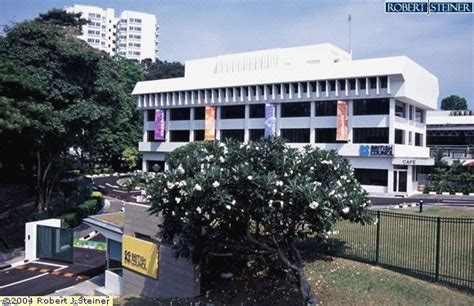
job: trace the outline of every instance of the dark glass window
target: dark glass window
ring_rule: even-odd
[[[256,95],[257,87],[255,86],[251,86],[251,95],[254,96]]]
[[[174,109],[170,109],[170,119],[171,121],[190,120],[190,108],[172,108]]]
[[[337,114],[337,101],[316,101],[315,110],[315,116],[336,116]]]
[[[267,85],[267,91],[268,95],[273,95],[273,86],[271,85]]]
[[[263,95],[264,93],[264,85],[259,85],[259,91],[260,95]]]
[[[389,128],[353,128],[353,143],[388,143],[389,141]]]
[[[194,141],[204,141],[204,134],[205,136],[204,130],[194,130]]]
[[[316,92],[316,85],[317,87],[316,83],[318,82],[310,82],[311,89],[310,87],[311,92]]]
[[[244,130],[238,129],[231,129],[227,130],[221,130],[220,133],[221,134],[220,139],[222,140],[229,139],[233,139],[242,142],[244,142]]]
[[[356,80],[354,79],[349,79],[349,89],[351,90],[355,90],[355,88]]]
[[[147,141],[150,142],[161,142],[165,140],[155,140],[154,137],[154,132],[152,129],[151,131],[147,131]]]
[[[308,85],[307,82],[303,82],[305,83],[302,83],[302,89],[303,93],[307,93],[308,89]]]
[[[354,100],[354,115],[374,115],[389,114],[390,104],[388,98],[384,98],[380,99],[366,99]]]
[[[336,128],[316,128],[315,131],[316,143],[337,143],[336,138]]]
[[[249,129],[249,140],[251,141],[255,141],[263,137],[264,137],[264,129]]]
[[[204,120],[205,118],[205,107],[195,107],[194,110],[194,120]]]
[[[122,247],[122,243],[111,239],[107,239],[107,250],[108,250],[107,254],[108,256],[107,261],[107,265],[108,269],[120,268],[122,267],[121,262]]]
[[[406,118],[406,104],[400,101],[396,100],[395,109],[395,114],[396,116]]]
[[[413,106],[411,105],[409,105],[409,119],[412,120],[413,120]]]
[[[245,106],[243,105],[236,105],[232,106],[223,106],[221,107],[221,111],[220,118],[223,119],[234,119],[245,118]]]
[[[320,81],[319,83],[320,87],[320,91],[323,92],[327,91],[326,90],[326,82],[324,81]]]
[[[415,109],[415,121],[417,122],[424,123],[424,111],[422,109],[416,108]]]
[[[335,91],[336,87],[336,81],[334,80],[330,80],[329,83],[329,90],[331,91]]]
[[[163,161],[148,160],[147,163],[147,171],[152,172],[160,172],[164,171],[165,167],[165,162]]]
[[[284,84],[285,89],[285,93],[288,94],[289,94],[290,88],[290,84]]]
[[[339,89],[342,91],[346,90],[345,89],[345,80],[343,79],[338,81],[339,83]]]
[[[400,129],[395,129],[395,143],[398,144],[404,144],[404,131]]]
[[[361,89],[366,89],[366,84],[367,86],[366,82],[366,78],[361,78],[360,80],[359,78],[360,88]]]
[[[170,131],[170,142],[189,142],[189,134],[190,134],[189,130],[174,130]]]
[[[309,143],[310,141],[310,130],[308,129],[281,129],[281,137],[285,139],[286,142],[291,143]]]
[[[252,118],[265,118],[265,105],[263,104],[253,104],[255,105],[250,105],[249,113],[249,117]]]
[[[280,95],[281,93],[281,84],[276,84],[276,94]]]
[[[388,85],[388,78],[387,76],[383,76],[379,78],[380,80],[380,84],[381,88],[386,88],[388,87],[387,83]]]
[[[415,133],[415,146],[423,146],[423,137],[421,133]]]
[[[363,185],[388,186],[388,170],[372,169],[354,168],[354,174],[359,183]]]
[[[281,117],[305,117],[310,116],[310,102],[295,102],[293,103],[282,103],[281,106]]]
[[[370,87],[371,89],[375,89],[376,87],[376,77],[372,77],[370,78],[369,79]]]
[[[155,120],[155,109],[148,109],[147,112],[147,121],[149,121],[150,122]]]

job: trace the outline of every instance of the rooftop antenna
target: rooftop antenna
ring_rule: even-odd
[[[351,57],[352,57],[352,53],[351,40],[351,28],[352,18],[351,14],[348,15],[349,31],[349,49]]]

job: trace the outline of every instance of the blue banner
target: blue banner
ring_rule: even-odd
[[[276,135],[276,109],[275,104],[265,104],[265,125],[264,136],[265,138],[272,137]]]

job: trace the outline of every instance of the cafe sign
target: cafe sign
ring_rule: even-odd
[[[392,160],[392,164],[395,165],[400,165],[409,166],[411,165],[416,166],[414,165],[423,166],[430,166],[434,165],[434,159],[430,158],[426,158],[422,159],[418,158],[395,158]]]
[[[122,235],[122,266],[126,268],[152,278],[156,279],[158,275],[158,261],[159,257],[157,244],[126,235]]]

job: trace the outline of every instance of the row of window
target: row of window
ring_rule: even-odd
[[[141,19],[137,18],[130,18],[129,21],[133,23],[140,23],[143,21]]]
[[[407,112],[408,114],[408,118],[409,120],[413,120],[413,119],[417,122],[424,123],[425,121],[425,113],[423,110],[413,106],[414,105],[409,105],[408,108],[406,103],[396,100],[395,109],[395,115],[399,117],[406,118],[407,118]],[[415,110],[415,112],[412,111]]]
[[[388,97],[381,99],[362,99],[353,101],[354,108],[353,115],[384,115],[389,114],[390,105]],[[309,117],[311,114],[311,102],[292,102],[290,103],[281,103],[281,109],[280,116],[284,118],[287,117]],[[337,101],[315,101],[315,116],[337,116]],[[231,106],[221,106],[220,109],[221,110],[220,119],[241,119],[245,118],[245,105],[233,105]],[[190,107],[185,108],[176,108],[170,109],[170,121],[190,120]],[[253,104],[249,106],[249,118],[265,118],[265,104]],[[204,107],[195,107],[194,120],[204,120]],[[153,122],[155,110],[147,110],[148,114],[148,120]]]
[[[98,39],[88,38],[87,41],[89,43],[93,43],[98,44],[100,43],[100,39]]]
[[[88,34],[91,35],[99,35],[102,33],[100,31],[92,30],[88,30]]]
[[[141,54],[140,51],[128,51],[129,56],[130,55],[134,55],[139,56]]]
[[[141,31],[141,27],[137,27],[131,26],[130,25],[129,30],[134,31]]]
[[[101,25],[101,23],[99,22],[89,21],[88,24],[89,26],[96,27],[100,27]]]
[[[353,143],[372,143],[389,144],[389,128],[353,128]],[[310,129],[304,128],[296,129],[280,129],[280,135],[287,143],[310,143]],[[336,128],[315,128],[315,143],[340,143],[336,139]],[[244,129],[224,129],[220,131],[220,139],[232,138],[244,143]],[[169,130],[170,142],[189,142],[190,130]],[[264,129],[249,129],[249,140],[252,141],[264,136]],[[194,141],[199,141],[204,140],[204,130],[194,130]],[[415,145],[422,146],[422,134],[415,133]],[[154,142],[154,131],[147,131],[147,142]],[[396,131],[396,144],[397,142],[397,133]]]
[[[139,43],[131,43],[131,41],[128,45],[130,46],[128,47],[137,47],[137,48],[141,47],[141,44]],[[124,45],[125,47],[125,44]]]
[[[399,129],[395,129],[395,144],[407,144],[406,141],[406,131]],[[415,146],[423,146],[423,135],[420,133],[416,133],[415,131],[415,142]],[[413,133],[412,131],[408,131],[408,144],[411,145],[413,144],[413,138],[412,140]]]
[[[141,35],[129,34],[129,38],[132,39],[141,39]]]
[[[219,89],[204,89],[182,92],[172,92],[173,97],[177,94],[180,96],[184,95],[190,98],[199,99],[206,99],[211,98],[213,101],[216,96],[227,100],[235,98],[248,97],[267,94],[268,95],[280,95],[284,93],[288,95],[292,93],[305,93],[309,92],[316,93],[319,87],[319,92],[334,91],[337,89],[336,84],[338,85],[340,91],[346,91],[346,80],[347,84],[348,90],[355,90],[357,82],[359,85],[359,89],[363,90],[367,88],[376,89],[377,87],[377,79],[379,79],[379,84],[380,88],[387,88],[388,80],[387,76],[382,76],[377,78],[377,77],[354,79],[344,79],[336,80],[287,83],[279,84],[257,85]],[[166,98],[169,93],[158,93],[158,99]],[[143,98],[147,99],[146,94]]]

